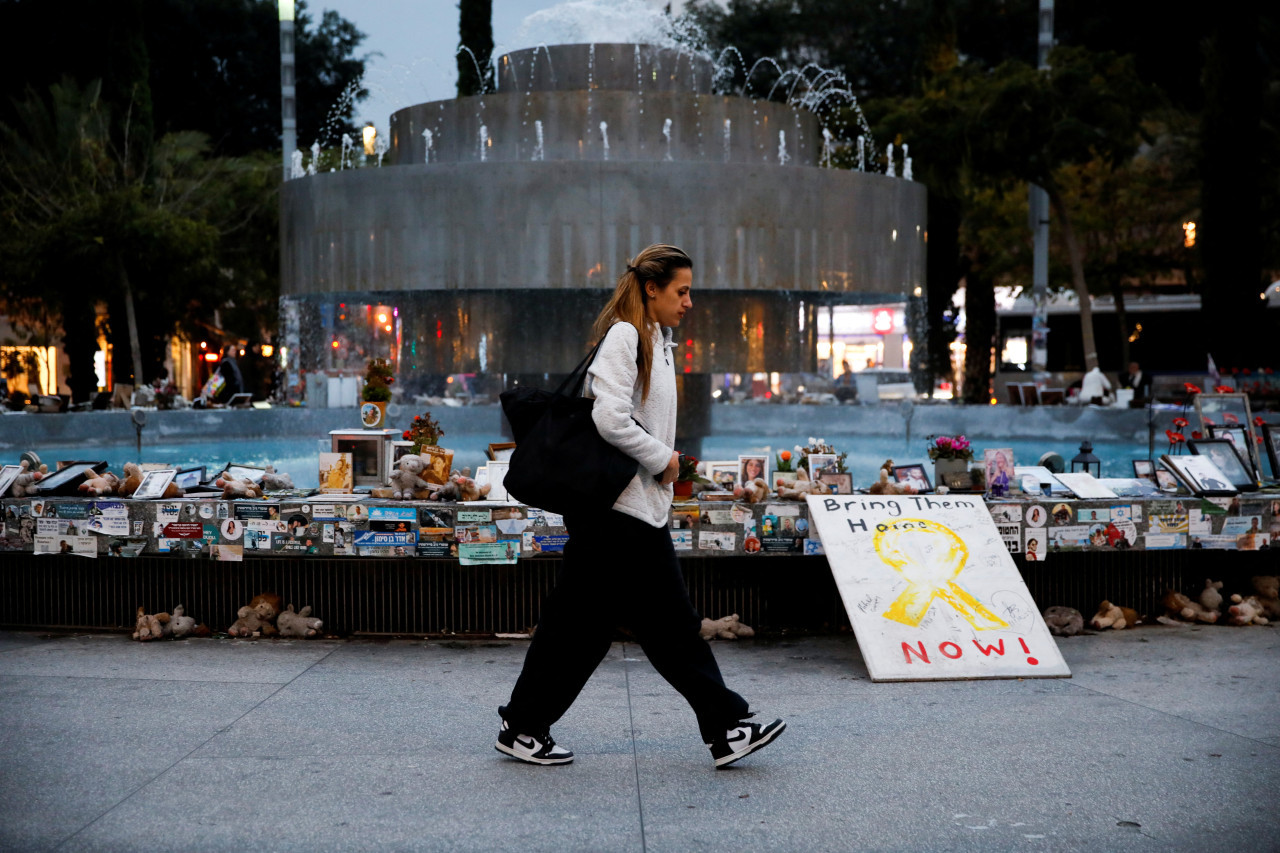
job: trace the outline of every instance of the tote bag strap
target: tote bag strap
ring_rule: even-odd
[[[562,383],[554,393],[558,396],[582,396],[587,371],[603,342],[603,337],[581,361],[574,370]]]

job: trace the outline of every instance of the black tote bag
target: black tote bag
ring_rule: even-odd
[[[500,394],[500,401],[517,444],[504,480],[505,489],[523,504],[562,514],[575,510],[605,510],[612,506],[638,470],[638,462],[602,438],[592,419],[593,400],[582,396],[587,371],[599,348],[599,342],[560,386],[553,392],[531,387],[516,387]]]

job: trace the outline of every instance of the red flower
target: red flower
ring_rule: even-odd
[[[414,422],[420,422],[421,420],[421,416],[415,416],[414,418]]]
[[[1235,414],[1228,412],[1223,412],[1222,416],[1224,420],[1224,423],[1233,424],[1238,424],[1239,422],[1238,418]]]
[[[1202,393],[1202,389],[1195,384],[1188,382],[1183,384],[1187,394],[1197,394]]]
[[[1232,393],[1235,389],[1230,386],[1219,385],[1214,388],[1216,393],[1224,394],[1228,393]]]
[[[1192,438],[1195,440],[1199,440],[1203,438],[1202,432],[1198,431],[1192,431]]]
[[[1247,368],[1243,368],[1245,369],[1242,369],[1242,374],[1246,376],[1252,375],[1251,374],[1251,370]]]
[[[1213,425],[1216,423],[1211,418],[1202,415],[1201,418],[1205,425]]]
[[[1166,434],[1171,444],[1175,444],[1185,442],[1186,440],[1185,436],[1180,433],[1174,432],[1170,430],[1166,430]]]
[[[1255,426],[1261,427],[1265,422],[1261,415],[1255,416],[1254,421]]]
[[[402,437],[403,440],[411,440],[411,432],[407,430],[403,432]]]
[[[1185,418],[1181,417],[1174,417],[1173,422],[1174,426],[1180,429],[1188,425],[1189,421]]]

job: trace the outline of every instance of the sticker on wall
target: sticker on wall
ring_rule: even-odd
[[[1048,550],[1047,543],[1049,535],[1042,529],[1029,528],[1025,532],[1025,544],[1024,559],[1028,562],[1045,561]]]
[[[228,518],[221,523],[220,530],[223,539],[232,541],[240,539],[245,529],[244,521]]]
[[[1045,527],[1048,517],[1048,511],[1042,506],[1038,505],[1034,505],[1027,508],[1025,513],[1024,520],[1028,527],[1039,528]]]

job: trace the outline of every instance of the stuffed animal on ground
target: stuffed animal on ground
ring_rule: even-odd
[[[42,464],[33,470],[29,461],[24,459],[20,464],[20,471],[10,486],[8,492],[9,496],[16,498],[33,496],[39,493],[38,483],[48,472],[48,465]]]
[[[1217,614],[1220,613],[1223,601],[1223,597],[1219,591],[1223,586],[1223,582],[1219,581],[1215,582],[1208,578],[1205,579],[1205,587],[1201,592],[1198,599],[1201,606],[1204,610]]]
[[[1228,608],[1228,614],[1227,623],[1234,626],[1244,626],[1252,624],[1265,625],[1269,623],[1268,618],[1264,615],[1261,603],[1254,597],[1243,598],[1240,594],[1233,594],[1230,599],[1232,603]]]
[[[278,631],[275,622],[281,608],[281,598],[273,593],[262,593],[252,598],[248,605],[239,609],[237,621],[227,630],[229,635],[239,637],[268,637],[277,635]]]
[[[1073,636],[1079,633],[1083,628],[1084,623],[1082,614],[1076,609],[1063,606],[1049,606],[1044,612],[1043,617],[1052,635],[1057,636]]]
[[[168,626],[174,638],[182,638],[191,634],[196,628],[196,622],[194,618],[185,615],[185,610],[183,605],[179,604],[173,610],[171,618]]]
[[[484,499],[490,491],[490,485],[486,484],[482,486],[477,485],[475,480],[471,478],[471,469],[467,467],[462,469],[461,473],[450,478],[451,482],[456,482],[459,492],[461,501],[474,501]]]
[[[390,478],[392,485],[392,498],[398,500],[429,499],[431,492],[429,488],[430,484],[420,476],[426,466],[421,456],[411,454],[407,454],[398,460],[396,470],[392,472]]]
[[[144,606],[139,606],[137,610],[135,631],[132,635],[133,639],[140,641],[147,641],[159,639],[164,635],[164,624],[157,615],[146,614]]]
[[[1268,619],[1280,619],[1280,577],[1272,575],[1273,576],[1255,576],[1250,580],[1255,593],[1254,597],[1259,603]]]
[[[890,479],[893,466],[893,459],[887,459],[879,471],[877,482],[867,489],[869,494],[886,495],[915,494],[917,490],[913,487],[895,482]]]
[[[1119,629],[1134,626],[1140,623],[1140,618],[1136,611],[1130,608],[1116,606],[1108,600],[1104,600],[1100,604],[1097,612],[1090,622],[1091,627],[1099,630],[1108,628]]]
[[[785,486],[779,488],[777,494],[780,499],[804,501],[808,495],[826,495],[832,493],[831,488],[825,484],[810,479],[806,470],[801,467],[794,485],[789,487]]]
[[[272,465],[267,465],[261,481],[261,489],[270,491],[294,489],[294,483],[290,475],[286,473],[277,473]]]
[[[1182,594],[1174,591],[1168,591],[1161,601],[1166,616],[1176,620],[1213,624],[1217,622],[1219,615],[1218,610],[1208,610],[1199,603]]]
[[[91,469],[85,472],[86,480],[78,486],[78,492],[97,497],[112,495],[116,493],[121,481],[116,475],[109,471],[99,475]]]
[[[238,619],[228,628],[227,632],[231,637],[250,638],[256,638],[264,635],[265,628],[270,627],[269,623],[263,621],[250,606],[242,606],[237,613]]]
[[[295,613],[293,604],[289,604],[284,612],[280,613],[277,619],[277,627],[281,637],[301,637],[306,638],[318,636],[323,623],[320,619],[310,616],[312,608],[308,606],[303,607],[300,612]]]
[[[117,496],[128,497],[134,494],[144,478],[144,473],[138,463],[128,462],[122,467],[126,478],[117,485]],[[175,499],[183,496],[186,492],[171,481],[166,487],[161,497],[165,499]]]
[[[221,477],[215,480],[215,485],[223,489],[222,498],[226,500],[241,499],[254,499],[263,497],[263,488],[247,478],[238,479]]]
[[[751,627],[740,621],[739,615],[735,613],[717,620],[703,619],[699,633],[703,639],[708,640],[715,638],[730,640],[735,640],[741,637],[748,638],[754,636],[755,632]]]
[[[433,501],[456,502],[461,499],[461,489],[459,484],[451,477],[449,481],[443,485],[437,488],[429,494],[428,499]],[[458,476],[458,472],[454,471],[454,476]]]
[[[733,491],[734,497],[749,504],[761,503],[768,497],[769,491],[767,482],[761,478],[756,478],[743,485],[735,487]]]

